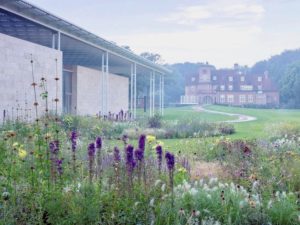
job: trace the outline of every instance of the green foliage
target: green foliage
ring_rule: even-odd
[[[279,88],[280,92],[281,102],[283,106],[291,108],[297,107],[298,108],[300,107],[299,92],[298,92],[300,84],[299,83],[300,78],[299,71],[297,64],[299,64],[300,60],[300,49],[295,50],[291,50],[285,51],[279,55],[272,56],[270,59],[258,62],[251,68],[251,73],[256,74],[262,74],[266,71],[268,71],[270,76],[274,82],[276,82]]]
[[[151,128],[160,128],[162,125],[162,118],[160,114],[155,114],[155,115],[149,118],[148,121],[148,126]]]

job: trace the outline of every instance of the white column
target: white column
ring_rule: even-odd
[[[162,115],[164,115],[164,75],[162,75]]]
[[[102,80],[101,78],[102,84],[102,98],[101,107],[102,115],[108,115],[109,107],[109,61],[108,52],[106,52],[102,54]]]
[[[162,114],[162,74],[160,74],[159,79],[159,109],[161,116]]]
[[[133,118],[136,119],[136,114],[137,98],[137,74],[136,67],[136,63],[134,63],[133,69],[134,85],[134,107]]]
[[[153,70],[153,84],[152,86],[153,90],[152,91],[153,95],[152,93],[153,101],[152,99],[153,108],[152,106],[153,110],[153,116],[155,113],[155,73]]]
[[[110,93],[109,84],[109,56],[107,51],[106,53],[106,72],[105,70],[106,74],[106,113],[107,115],[110,110],[109,100]]]
[[[52,49],[55,49],[55,38],[56,36],[53,32],[52,37]]]
[[[133,93],[133,87],[134,83],[133,78],[133,67],[134,67],[132,63],[131,65],[131,70],[130,85],[130,112],[133,113],[133,96],[134,98]]]
[[[57,34],[57,50],[61,50],[61,34],[59,31]]]
[[[150,84],[149,91],[149,108],[150,118],[152,115],[152,83],[153,73],[151,70],[150,75],[150,82],[149,86]]]
[[[105,97],[105,61],[104,52],[102,55],[102,68],[101,66],[102,74],[101,78],[102,88],[102,92],[101,107],[101,115],[104,116],[105,114],[105,103],[104,105]]]

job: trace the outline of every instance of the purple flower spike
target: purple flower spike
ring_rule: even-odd
[[[90,145],[89,143],[88,150],[88,154],[90,157],[94,157],[95,155],[95,145],[96,144],[92,143]]]
[[[135,153],[135,159],[139,161],[142,161],[144,158],[144,151],[140,149],[136,149],[134,153]]]
[[[143,133],[141,136],[140,134],[139,141],[139,149],[143,151],[145,150],[145,145],[146,137]]]
[[[63,173],[63,166],[62,168],[63,159],[57,159],[56,161],[57,171],[59,175],[62,175]]]
[[[120,162],[121,161],[120,150],[116,147],[114,147],[114,161],[116,162]]]
[[[97,137],[96,140],[96,148],[99,150],[101,150],[102,146],[102,141],[101,137]]]
[[[57,155],[59,151],[59,141],[57,140],[50,142],[49,145],[50,150],[53,155]]]
[[[175,163],[175,159],[174,155],[169,152],[166,152],[165,156],[167,164],[167,166],[169,170],[173,170],[174,168]]]
[[[132,145],[128,145],[126,149],[126,163],[128,172],[131,173],[133,170],[136,164],[134,160],[133,152],[133,148],[134,149]]]
[[[77,140],[76,142],[77,137],[77,133],[74,131],[72,131],[71,134],[70,138],[72,145],[72,151],[75,152],[77,144]]]
[[[162,161],[162,146],[161,145],[157,145],[156,148],[156,152],[159,163],[160,162]]]

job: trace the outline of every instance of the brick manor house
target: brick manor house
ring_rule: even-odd
[[[219,104],[240,106],[247,105],[254,105],[279,106],[279,93],[276,86],[269,77],[267,71],[263,74],[251,74],[247,72],[248,69],[235,64],[233,69],[215,69],[212,65],[204,64],[199,68],[198,73],[186,75],[185,86],[185,95],[181,97],[181,104]]]

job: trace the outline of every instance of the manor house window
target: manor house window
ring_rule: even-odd
[[[243,76],[240,77],[241,82],[244,82],[245,81],[245,77]]]
[[[220,103],[225,103],[226,102],[225,95],[220,95]]]
[[[228,79],[230,82],[233,81],[233,77],[231,76],[229,76]]]
[[[261,82],[262,81],[262,77],[260,76],[258,76],[257,80],[258,78],[258,82]]]
[[[252,91],[253,90],[253,86],[251,85],[241,85],[240,88],[240,90],[245,91]]]
[[[220,85],[220,88],[222,91],[225,90],[225,86],[224,85]]]
[[[249,103],[253,103],[253,95],[248,95],[248,101]]]
[[[229,91],[233,90],[233,86],[231,85],[229,85],[228,88],[228,90],[231,90]]]
[[[234,95],[227,95],[227,102],[229,103],[233,103],[234,101]]]
[[[244,95],[240,95],[239,98],[239,102],[242,103],[246,103],[246,96]]]

